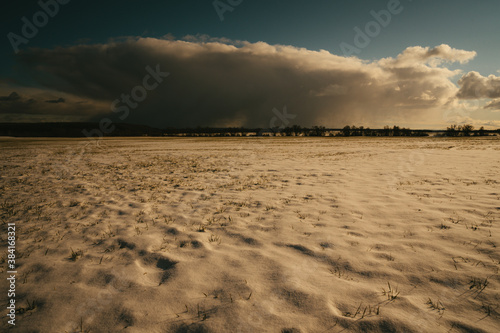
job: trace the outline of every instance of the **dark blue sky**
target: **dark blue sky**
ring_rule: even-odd
[[[4,119],[11,117],[16,95],[7,98],[12,91],[20,92],[26,106],[33,98],[31,88],[45,89],[57,100],[61,95],[56,92],[76,94],[74,90],[63,89],[55,84],[48,85],[39,78],[58,72],[55,66],[47,72],[47,57],[44,65],[36,59],[42,59],[45,51],[30,48],[41,48],[60,55],[71,46],[92,45],[101,44],[110,45],[111,40],[124,40],[123,37],[150,37],[161,39],[168,35],[180,41],[188,35],[201,35],[255,43],[261,41],[271,45],[287,45],[314,51],[325,50],[335,55],[346,56],[341,47],[342,43],[355,46],[356,28],[366,31],[366,25],[375,20],[371,12],[385,11],[398,0],[345,0],[334,1],[320,0],[300,1],[220,0],[219,3],[240,3],[224,13],[222,22],[212,0],[121,0],[100,1],[64,0],[68,4],[59,5],[59,12],[26,43],[19,45],[20,53],[16,55],[9,39],[9,32],[22,36],[23,16],[32,22],[34,15],[41,10],[38,0],[20,0],[3,4],[1,14],[2,46],[0,50],[0,103],[0,113],[8,114]],[[359,48],[354,55],[363,60],[374,63],[383,58],[395,58],[410,46],[430,47],[424,58],[436,56],[446,62],[446,68],[452,70],[459,69],[464,74],[473,71],[481,74],[468,76],[467,85],[458,100],[472,99],[472,104],[465,106],[467,110],[475,107],[477,112],[466,117],[480,118],[485,122],[500,122],[497,110],[500,104],[496,91],[500,73],[499,57],[500,53],[500,2],[496,0],[484,0],[480,2],[469,0],[400,0],[398,14],[391,14],[390,23],[369,37],[369,44]],[[433,108],[439,105],[450,107],[444,98],[453,93],[452,89],[443,94],[443,83],[436,83],[435,90],[431,92],[425,87],[432,85],[419,83],[420,91],[414,90],[405,99],[434,100]],[[455,50],[474,51],[476,55],[463,58],[454,50],[452,57],[441,49],[432,52],[432,48],[444,44]],[[439,75],[458,87],[461,75],[449,75],[443,70]],[[330,94],[340,84],[327,79],[323,82]],[[343,109],[351,102],[338,98],[328,103],[339,103],[336,108]],[[26,67],[26,57],[20,62],[20,56],[24,52],[38,57],[30,57],[29,72]],[[78,69],[82,71],[92,65],[79,58]],[[411,109],[406,102],[394,103],[394,109],[403,106]],[[316,100],[324,110],[329,106],[321,98]],[[429,71],[436,64],[425,59]],[[482,111],[486,105],[495,111]],[[305,91],[305,95],[324,92]],[[44,3],[51,3],[57,0],[40,0]],[[422,59],[415,58],[414,68]],[[80,96],[84,98],[101,98],[98,96]],[[496,76],[484,84],[489,75]],[[487,99],[480,103],[475,101],[483,98]],[[272,99],[260,96],[260,100]],[[98,82],[87,82],[97,86]],[[99,103],[110,103],[101,99]],[[331,77],[338,78],[338,72]]]
[[[388,1],[372,0],[348,1],[300,0],[272,1],[244,0],[230,12],[224,13],[224,21],[220,21],[211,1],[180,0],[176,1],[161,0],[89,1],[72,0],[67,4],[61,6],[60,11],[25,47],[53,47],[85,42],[89,43],[104,42],[110,38],[124,36],[139,36],[160,37],[169,33],[178,38],[188,35],[205,34],[215,37],[222,37],[253,42],[262,41],[272,44],[286,44],[314,50],[324,49],[336,54],[342,54],[339,46],[341,42],[352,43],[355,34],[353,28],[357,26],[362,27],[371,20],[370,10],[378,11],[386,8]],[[468,65],[484,75],[495,73],[500,67],[497,59],[500,54],[500,2],[493,0],[476,1],[468,0],[401,0],[403,11],[393,17],[391,22],[358,56],[363,59],[375,59],[396,55],[409,46],[436,46],[444,43],[456,48],[476,51],[479,55]],[[13,64],[13,52],[6,34],[10,32],[19,33],[22,26],[21,18],[25,16],[29,18],[40,9],[36,1],[14,1],[2,5],[2,24],[3,38],[1,74],[6,75]]]

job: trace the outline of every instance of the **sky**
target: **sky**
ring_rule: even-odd
[[[493,0],[476,1],[458,0],[390,0],[312,1],[207,0],[159,1],[153,0],[105,1],[54,0],[20,1],[2,5],[1,18],[2,46],[0,50],[0,122],[31,122],[64,121],[123,122],[149,125],[157,128],[210,126],[281,127],[293,125],[339,127],[354,125],[374,128],[393,125],[422,129],[438,129],[454,124],[470,123],[477,127],[500,128],[500,19],[500,2]]]

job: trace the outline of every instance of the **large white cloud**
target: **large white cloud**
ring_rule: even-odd
[[[494,75],[490,75],[487,77],[482,76],[479,72],[472,71],[463,76],[458,82],[460,89],[457,95],[459,98],[468,99],[493,98],[500,98],[500,77]]]
[[[147,66],[171,73],[156,89],[148,92],[147,98],[128,114],[125,121],[144,123],[159,127],[176,126],[268,126],[274,115],[272,110],[287,105],[288,113],[296,115],[294,122],[307,126],[317,124],[337,126],[353,123],[369,125],[382,122],[418,121],[453,104],[458,96],[464,98],[451,80],[461,72],[447,68],[447,64],[453,62],[464,63],[475,57],[475,52],[454,49],[447,45],[441,45],[434,48],[409,47],[396,57],[369,62],[353,57],[349,58],[335,55],[323,50],[315,51],[283,45],[272,45],[265,43],[234,42],[189,36],[186,40],[172,40],[141,38],[96,45],[83,45],[52,49],[31,49],[18,54],[20,63],[39,84],[51,90],[93,102],[99,115],[75,109],[74,113],[87,114],[94,119],[115,114],[110,111],[111,103],[124,93],[128,95],[135,86],[142,84]],[[0,102],[0,113],[5,113],[5,103]]]

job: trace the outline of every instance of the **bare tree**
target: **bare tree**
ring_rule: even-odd
[[[473,126],[469,124],[466,124],[462,126],[462,132],[464,136],[471,136],[469,135],[473,132],[474,128]]]

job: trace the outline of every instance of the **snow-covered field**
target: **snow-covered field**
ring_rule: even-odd
[[[0,213],[2,223],[1,258],[2,332],[381,332],[498,332],[500,327],[500,175],[500,140],[496,138],[445,139],[441,138],[167,138],[105,139],[96,145],[85,139],[25,139],[0,138]],[[17,236],[16,326],[7,324],[7,223],[15,223]]]

